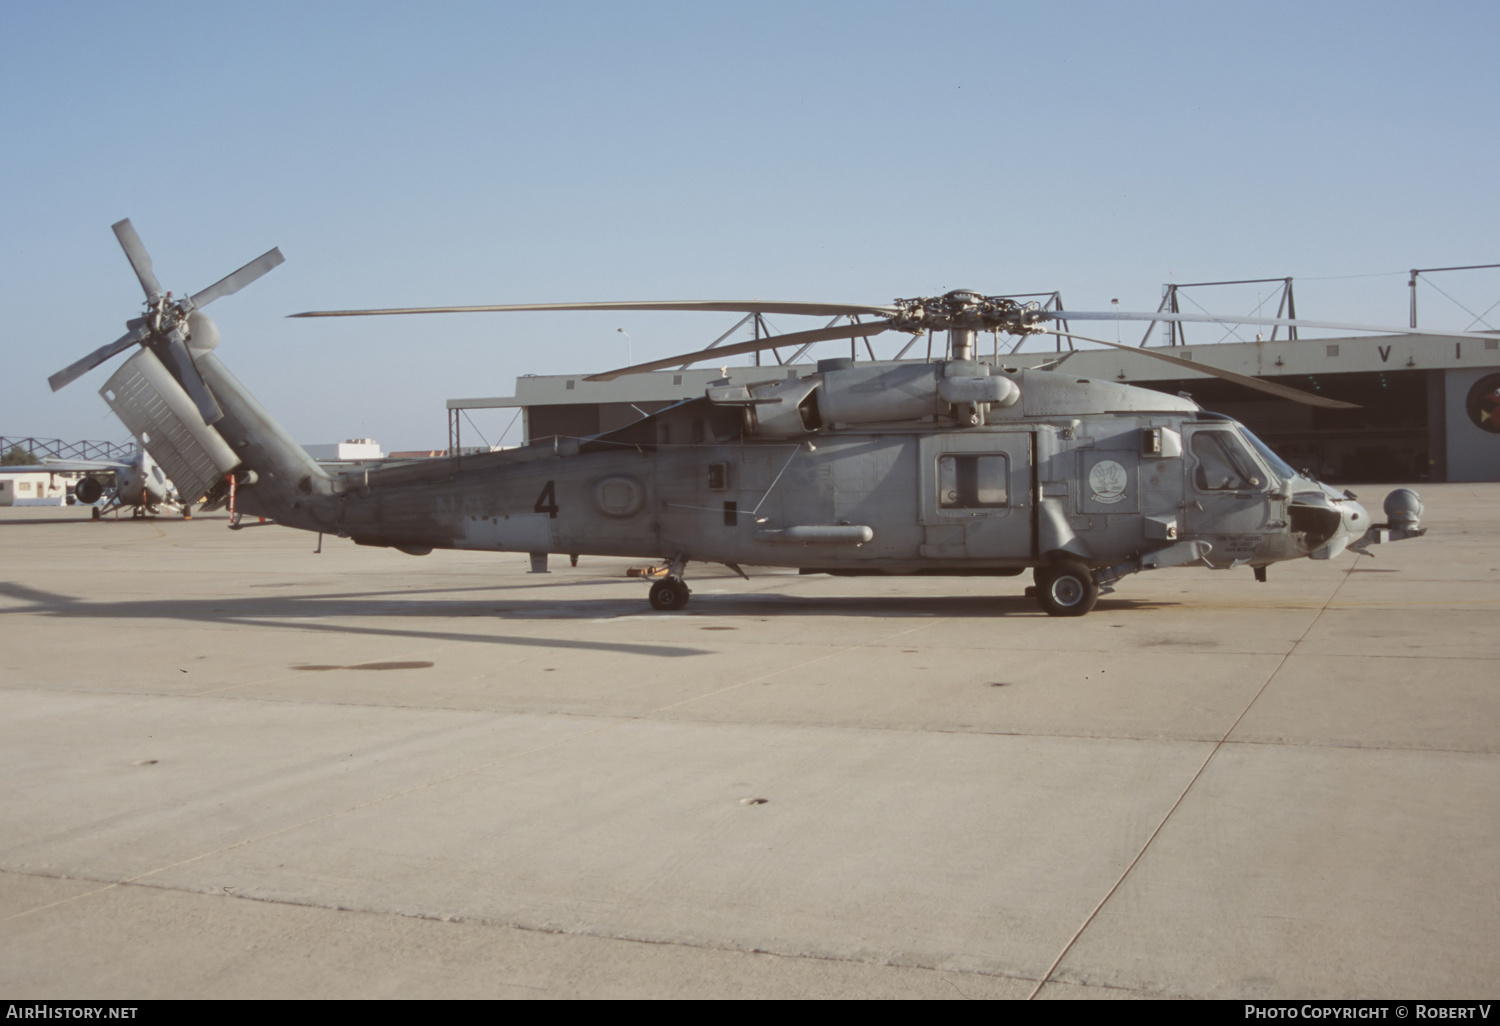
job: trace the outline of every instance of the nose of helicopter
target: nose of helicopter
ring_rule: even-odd
[[[1317,492],[1301,492],[1293,504],[1292,519],[1295,527],[1299,512],[1313,516],[1303,521],[1308,533],[1317,539],[1310,544],[1317,546],[1305,554],[1315,560],[1332,559],[1350,548],[1368,554],[1368,546],[1423,536],[1427,530],[1420,525],[1423,508],[1420,496],[1412,490],[1403,488],[1392,491],[1382,505],[1387,522],[1377,524],[1351,491],[1340,493],[1325,485],[1319,485]],[[1336,527],[1328,514],[1337,514]]]
[[[1318,511],[1316,522],[1322,526],[1314,533],[1322,540],[1313,542],[1317,547],[1306,554],[1315,561],[1335,558],[1352,544],[1357,544],[1372,525],[1369,513],[1351,492],[1339,492],[1325,485],[1316,484],[1317,490],[1300,493],[1294,505],[1292,522],[1296,523],[1296,506]],[[1338,519],[1335,525],[1329,514],[1336,514]]]
[[[1342,517],[1339,535],[1345,546],[1363,536],[1372,523],[1370,516],[1364,506],[1352,497],[1339,504]]]

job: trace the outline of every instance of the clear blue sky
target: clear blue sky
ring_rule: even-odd
[[[1060,289],[1072,308],[1154,309],[1164,282],[1295,275],[1302,316],[1405,323],[1405,268],[1500,262],[1500,156],[1493,116],[1500,93],[1500,4],[1456,3],[464,3],[0,3],[0,295],[5,311],[0,433],[122,439],[125,433],[96,393],[120,358],[53,396],[46,376],[120,334],[142,296],[108,226],[132,217],[167,289],[193,292],[276,244],[289,262],[211,310],[225,337],[220,355],[298,438],[311,443],[371,435],[391,449],[444,445],[446,397],[510,394],[517,374],[587,372],[624,363],[623,326],[639,360],[697,347],[729,327],[734,317],[672,314],[524,315],[297,321],[282,316],[303,309],[635,298],[769,298],[877,302],[964,287],[994,293]],[[1500,299],[1500,271],[1434,279],[1476,313]],[[1463,329],[1472,319],[1431,290],[1423,296],[1424,324]],[[1249,313],[1258,300],[1255,287],[1197,296],[1219,312]]]

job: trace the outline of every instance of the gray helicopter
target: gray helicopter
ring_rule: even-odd
[[[215,352],[219,333],[201,309],[283,262],[275,249],[199,293],[174,301],[160,289],[143,246],[127,219],[113,227],[147,295],[146,316],[127,322],[128,334],[50,378],[54,391],[130,346],[141,346],[100,392],[186,494],[208,494],[205,505],[419,556],[438,548],[525,552],[540,570],[551,553],[652,558],[664,564],[648,596],[657,610],[679,610],[689,601],[685,570],[692,562],[782,567],[833,575],[1035,576],[1029,592],[1051,616],[1081,616],[1128,574],[1174,566],[1249,567],[1262,582],[1271,563],[1300,558],[1330,559],[1344,551],[1421,535],[1421,500],[1407,488],[1390,493],[1379,525],[1355,498],[1294,470],[1241,425],[1179,396],[1049,369],[1011,368],[975,354],[976,332],[1074,335],[1045,326],[1055,320],[1221,320],[1187,314],[1054,311],[967,291],[876,306],[791,302],[618,302],[309,312],[298,317],[530,310],[685,310],[880,318],[687,353],[594,376],[599,379],[766,349],[897,331],[948,334],[944,359],[879,361],[823,360],[814,373],[768,367],[766,381],[710,384],[702,397],[683,401],[619,429],[585,438],[556,438],[515,449],[332,474],[313,461],[228,371]],[[1301,402],[1326,406],[1351,405],[1136,347],[1120,346]],[[1236,322],[1411,333],[1400,329],[1296,320],[1235,318]]]

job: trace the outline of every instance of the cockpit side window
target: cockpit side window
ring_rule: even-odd
[[[1199,490],[1208,491],[1253,489],[1261,487],[1263,483],[1255,462],[1238,438],[1226,430],[1196,431],[1192,438],[1191,448],[1196,459],[1195,483]]]

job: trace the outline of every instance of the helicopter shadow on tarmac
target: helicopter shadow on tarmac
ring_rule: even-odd
[[[29,613],[65,618],[172,621],[258,628],[296,629],[337,634],[413,638],[425,640],[604,652],[661,657],[684,657],[710,654],[704,649],[682,645],[576,640],[445,630],[319,622],[331,618],[432,617],[446,620],[461,618],[500,618],[515,611],[510,607],[472,600],[384,601],[391,593],[384,591],[356,594],[197,599],[85,600],[12,582],[0,582],[0,595],[28,604],[0,609],[0,614]],[[579,603],[527,603],[528,607],[552,607],[555,619],[594,619],[622,612],[618,601]]]
[[[679,614],[641,613],[638,608],[630,611],[634,615],[667,616],[762,617],[766,616],[831,617],[938,618],[948,619],[1042,618],[1046,616],[1034,599],[1020,594],[973,596],[950,595],[936,596],[886,595],[800,596],[762,593],[736,594],[700,593],[692,610]],[[1100,599],[1097,609],[1104,612],[1145,609],[1174,604],[1134,599]]]
[[[0,529],[8,530],[17,528],[80,524],[102,524],[137,525],[153,523],[160,519],[182,519],[176,516],[152,514],[140,517],[106,517],[96,521],[81,517],[57,517],[40,519],[10,520],[0,522]]]
[[[456,587],[443,586],[387,592],[338,592],[300,598],[297,602],[365,599],[377,595],[396,595],[409,600],[418,596],[472,593],[522,592],[528,597],[513,605],[497,605],[490,601],[402,602],[397,609],[362,608],[364,614],[399,613],[452,617],[497,615],[516,620],[597,620],[623,618],[660,618],[800,616],[874,616],[891,618],[934,617],[957,619],[1044,615],[1032,598],[1018,594],[995,594],[978,597],[958,595],[870,595],[808,596],[752,591],[709,590],[708,585],[721,583],[738,584],[738,575],[711,572],[699,577],[698,600],[688,610],[666,613],[642,609],[637,598],[640,583],[609,576]],[[581,585],[616,587],[629,597],[558,600],[534,597],[541,589],[576,588]],[[1097,608],[1103,611],[1143,610],[1179,604],[1152,600],[1115,597],[1102,598]],[[272,582],[249,585],[256,588],[297,587],[305,582]]]
[[[138,526],[180,521],[184,519],[177,512],[158,512],[135,516],[130,515],[120,516],[118,510],[94,520],[86,516],[63,516],[40,518],[10,519],[0,519],[0,531],[20,528],[65,525],[91,525],[91,529],[98,529],[100,525],[118,525],[118,529],[125,530],[131,529],[128,525]],[[195,521],[229,521],[230,517],[199,514],[191,519]],[[85,510],[93,508],[89,506],[69,507],[74,510]]]
[[[24,604],[0,609],[0,615],[23,613],[78,619],[162,620],[259,628],[291,628],[332,633],[589,651],[664,657],[707,655],[707,650],[685,645],[560,639],[464,631],[322,622],[331,619],[377,620],[394,617],[456,619],[592,621],[647,616],[657,618],[674,614],[642,613],[633,589],[628,597],[558,601],[528,597],[524,602],[499,603],[493,598],[417,598],[421,596],[461,592],[494,593],[506,586],[356,592],[344,591],[318,594],[166,599],[83,599],[14,582],[0,582],[0,595]],[[690,613],[676,614],[674,618],[798,616],[868,616],[959,619],[1022,615],[1029,620],[1042,615],[1033,601],[1020,595],[975,598],[960,596],[871,596],[805,597],[763,594],[710,595]],[[1102,608],[1136,609],[1157,604],[1132,600],[1104,600]],[[564,586],[565,581],[522,585],[520,591]]]

